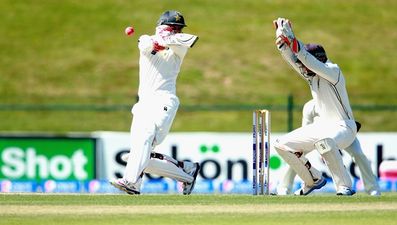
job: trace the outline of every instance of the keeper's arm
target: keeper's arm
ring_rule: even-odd
[[[297,72],[300,74],[301,74],[299,67],[296,64],[297,57],[296,56],[292,51],[286,44],[282,42],[283,43],[279,43],[277,42],[278,38],[276,41],[276,43],[277,47],[280,52],[280,53],[285,61]]]
[[[339,81],[341,74],[340,68],[335,64],[329,63],[324,63],[318,60],[312,55],[308,52],[307,52],[305,48],[301,48],[299,52],[297,54],[297,58],[309,69],[318,75],[327,80],[333,84],[335,84]]]

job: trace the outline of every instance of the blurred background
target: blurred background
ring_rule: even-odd
[[[138,53],[137,42],[140,35],[154,33],[156,22],[162,12],[174,8],[182,13],[188,26],[183,32],[199,35],[200,39],[185,58],[178,80],[177,89],[181,104],[171,132],[251,132],[252,110],[264,108],[272,110],[272,131],[282,133],[300,126],[301,110],[304,103],[311,98],[308,86],[282,59],[274,44],[275,36],[272,21],[280,17],[291,19],[296,37],[306,43],[321,43],[327,52],[328,57],[340,66],[345,76],[350,99],[356,119],[362,123],[362,132],[397,132],[397,126],[397,62],[396,0],[354,0],[350,1],[336,0],[315,1],[309,0],[249,0],[245,1],[229,0],[161,0],[130,1],[118,0],[90,0],[86,1],[66,0],[1,0],[0,5],[0,131],[3,136],[30,136],[67,135],[78,132],[92,139],[92,132],[101,131],[129,132],[131,118],[130,108],[136,101],[138,82]],[[124,34],[124,28],[131,25],[135,28],[135,36],[129,37]]]
[[[397,18],[395,14],[397,3],[389,0],[369,1],[285,1],[264,1],[260,0],[238,1],[205,0],[184,2],[174,0],[120,1],[97,0],[93,1],[53,0],[24,1],[2,0],[0,4],[2,18],[0,22],[0,105],[0,131],[44,131],[57,132],[110,130],[125,131],[129,129],[131,117],[129,111],[136,99],[138,79],[138,57],[137,40],[141,34],[154,34],[156,21],[164,10],[176,9],[182,12],[188,26],[183,32],[200,35],[200,40],[186,57],[179,77],[177,90],[181,100],[181,107],[174,124],[172,131],[250,131],[251,109],[268,108],[273,110],[273,131],[284,131],[299,126],[302,105],[311,97],[306,83],[283,61],[274,44],[275,36],[271,21],[279,17],[285,17],[291,20],[297,37],[304,42],[322,43],[330,59],[341,67],[347,81],[347,87],[356,118],[363,123],[362,131],[397,131],[397,91],[395,87],[397,79],[396,28]],[[124,27],[133,25],[136,31],[133,37],[124,35]],[[293,125],[288,125],[288,108],[293,112]]]

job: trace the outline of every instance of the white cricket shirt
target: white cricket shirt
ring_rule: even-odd
[[[140,51],[139,70],[139,86],[138,93],[140,100],[155,98],[159,96],[170,95],[176,95],[176,82],[180,69],[182,63],[188,49],[187,47],[175,45],[169,46],[164,50],[160,51],[155,54],[152,54],[153,44],[153,40],[157,37],[147,35],[143,35],[139,38],[139,42],[138,46]]]
[[[329,60],[325,63],[318,61],[315,57],[305,50],[301,42],[301,48],[297,55],[294,55],[290,48],[284,46],[280,51],[284,59],[307,81],[310,87],[311,93],[316,105],[316,110],[319,115],[321,120],[328,121],[354,120],[353,113],[349,101],[347,91],[345,85],[345,79],[338,65],[333,63]],[[298,59],[308,68],[316,74],[315,76],[308,76],[303,74],[296,63],[296,59]]]

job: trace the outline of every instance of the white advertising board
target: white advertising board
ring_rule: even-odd
[[[202,169],[198,178],[198,182],[202,182],[208,179],[213,181],[214,186],[228,180],[239,182],[239,181],[252,179],[252,137],[250,133],[229,133],[207,132],[175,132],[169,134],[162,144],[156,147],[154,151],[166,154],[180,160],[187,160],[200,162]],[[100,168],[98,176],[102,179],[109,179],[122,176],[124,171],[124,164],[121,160],[121,155],[129,151],[129,132],[97,132],[93,135],[100,140],[99,147],[100,160],[97,164]],[[375,174],[378,174],[378,168],[381,161],[386,159],[393,160],[397,160],[397,133],[360,133],[358,137],[361,143],[363,151],[371,162],[371,166]],[[271,189],[274,189],[281,179],[287,167],[273,148],[271,143],[271,154],[270,173]],[[314,167],[327,174],[329,174],[318,153],[314,151],[307,156]],[[353,177],[359,176],[359,171],[354,165],[349,155],[345,153],[343,156],[344,163]],[[283,133],[274,133],[271,137],[272,144]]]

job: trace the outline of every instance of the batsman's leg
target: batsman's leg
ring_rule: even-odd
[[[176,180],[183,183],[183,194],[188,195],[193,191],[200,167],[199,163],[195,163],[188,161],[179,161],[169,156],[160,153],[152,152],[151,157],[147,166],[144,171],[144,173],[148,173],[166,177]],[[130,154],[125,154],[121,157],[123,161],[127,161]]]
[[[131,126],[131,146],[130,155],[128,158],[123,178],[131,183],[136,183],[149,163],[150,155],[152,149],[152,145],[155,135],[155,124],[151,123],[150,118],[144,118],[142,114],[134,115],[134,119]]]
[[[152,152],[152,156],[150,160],[148,165],[144,171],[146,173],[150,173],[162,176],[171,178],[181,182],[188,182],[188,183],[193,181],[193,177],[185,172],[183,169],[184,163],[176,160],[170,157],[160,153],[156,153]]]

